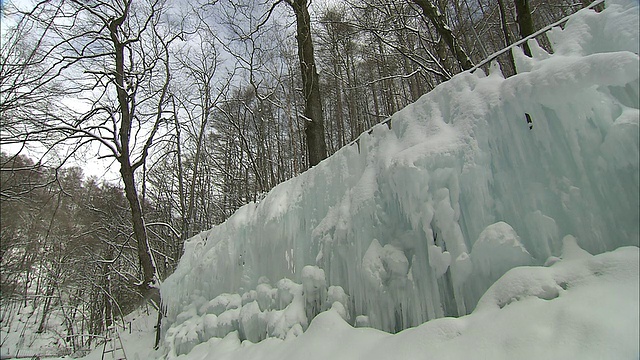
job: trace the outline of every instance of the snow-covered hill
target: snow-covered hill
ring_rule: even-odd
[[[214,359],[284,358],[355,359],[422,358],[429,354],[436,358],[634,358],[638,357],[639,117],[638,2],[631,0],[613,0],[602,13],[583,9],[562,28],[547,33],[555,49],[552,56],[533,43],[533,60],[515,51],[519,74],[505,79],[495,65],[488,76],[480,72],[460,74],[437,88],[311,170],[274,188],[260,203],[246,205],[224,223],[189,240],[178,268],[160,289],[169,313],[164,326],[163,350],[169,358]],[[417,326],[394,335],[371,329],[353,329],[352,324],[394,332]],[[530,131],[524,113],[534,120]]]

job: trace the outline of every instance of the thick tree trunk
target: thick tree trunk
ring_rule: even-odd
[[[519,28],[521,38],[524,38],[534,33],[534,26],[531,14],[528,0],[515,0],[515,5],[517,16],[517,20]],[[531,51],[526,41],[523,45],[524,52],[527,56],[531,56]]]
[[[319,86],[319,76],[316,69],[313,45],[311,35],[310,19],[307,0],[285,0],[293,9],[296,17],[298,52],[302,76],[303,88],[303,93],[305,100],[305,106],[304,115],[306,122],[305,132],[307,140],[309,163],[310,167],[314,166],[327,157],[326,142],[325,142],[322,104]]]
[[[412,1],[422,9],[424,15],[429,19],[435,28],[457,60],[461,67],[465,70],[471,69],[474,66],[469,57],[453,34],[449,26],[447,25],[445,16],[439,10],[430,0],[414,0]]]

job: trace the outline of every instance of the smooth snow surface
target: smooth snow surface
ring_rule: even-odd
[[[155,336],[155,327],[157,320],[157,312],[152,308],[143,307],[138,310],[128,315],[123,319],[118,321],[117,328],[121,339],[125,354],[128,360],[145,360],[158,359],[162,357],[161,351],[154,351],[153,347]],[[114,353],[107,353],[103,355],[104,345],[104,340],[98,339],[98,346],[86,356],[79,359],[88,360],[112,360],[123,357],[123,353],[119,349]],[[75,358],[75,356],[65,356],[53,358],[41,358],[44,360],[69,360]],[[41,355],[45,353],[36,351],[32,354]],[[107,345],[107,349],[112,349],[111,345]],[[111,337],[115,338],[115,334]]]
[[[459,74],[391,117],[391,128],[382,123],[311,170],[274,188],[259,204],[245,205],[224,223],[189,240],[177,270],[160,288],[168,311],[163,348],[169,359],[186,353],[192,359],[251,358],[356,358],[387,359],[429,353],[435,358],[456,358],[465,354],[477,358],[506,358],[569,357],[609,358],[606,352],[615,350],[616,358],[638,358],[638,289],[637,248],[627,248],[592,258],[588,256],[639,244],[639,107],[638,4],[635,0],[608,1],[604,12],[580,11],[564,27],[548,33],[556,53],[550,55],[533,43],[534,59],[514,51],[520,74],[505,80],[496,65],[487,76],[481,72]],[[468,314],[475,309],[472,315],[455,319],[438,319],[393,336],[373,329],[352,329],[349,323],[395,332],[438,318]],[[528,129],[525,112],[533,118],[533,130]],[[559,261],[564,246],[569,259]]]

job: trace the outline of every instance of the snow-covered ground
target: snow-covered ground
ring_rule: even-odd
[[[639,248],[627,247],[594,256],[579,248],[572,237],[566,237],[562,257],[547,267],[519,267],[511,270],[495,283],[482,298],[472,314],[457,318],[440,318],[395,334],[391,334],[370,328],[354,328],[346,322],[336,310],[326,311],[314,318],[306,332],[297,337],[286,340],[271,338],[255,344],[239,340],[237,332],[232,332],[223,339],[213,338],[196,346],[186,355],[181,355],[177,359],[204,360],[264,360],[301,359],[312,360],[365,359],[369,360],[412,359],[637,359],[640,354],[639,305]],[[138,314],[133,322],[133,335],[122,333],[126,353],[130,360],[154,359],[162,356],[162,351],[152,352],[155,318],[153,313],[146,316]],[[84,359],[101,360],[102,346]]]
[[[562,28],[548,33],[555,52],[550,55],[532,42],[533,59],[515,51],[519,74],[506,79],[495,65],[487,76],[480,71],[460,74],[391,117],[390,126],[382,124],[309,171],[274,188],[260,203],[242,207],[228,221],[189,240],[177,270],[160,288],[167,307],[161,350],[152,352],[154,316],[138,317],[138,333],[123,336],[128,359],[541,359],[636,359],[640,358],[639,243],[640,192],[639,153],[640,83],[638,1],[610,0],[604,12],[580,11]],[[534,120],[532,131],[525,120],[525,112]],[[101,348],[86,358],[100,359]]]
[[[64,329],[63,318],[58,311],[50,311],[48,326],[40,333],[36,333],[42,318],[43,307],[41,306],[34,309],[30,302],[26,307],[21,303],[13,303],[11,307],[5,308],[1,308],[2,314],[2,321],[0,329],[0,357],[4,358],[11,356],[31,356],[35,354],[58,355],[63,354],[65,350],[64,336],[56,332],[56,329]],[[64,330],[60,332],[64,335]]]
[[[148,360],[161,358],[161,353],[153,350],[153,346],[155,341],[155,327],[157,319],[157,313],[150,307],[144,307],[125,317],[124,321],[119,321],[118,332],[122,341],[122,345],[125,354],[128,360]],[[109,360],[122,358],[123,354],[119,346],[115,346],[117,350],[113,355],[109,352],[105,354],[103,359],[104,344],[101,340],[100,343],[94,350],[84,357],[78,359],[93,360]],[[68,360],[76,357],[68,356],[54,357],[42,358],[42,360]],[[113,334],[114,343],[116,343],[116,336]],[[111,349],[111,344],[109,344],[107,349]]]

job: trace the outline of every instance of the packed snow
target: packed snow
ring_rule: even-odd
[[[639,253],[637,247],[626,247],[593,257],[580,248],[581,253],[575,254],[576,244],[571,237],[569,248],[559,261],[549,267],[520,267],[510,270],[485,293],[473,313],[462,317],[436,319],[395,334],[391,334],[370,328],[354,328],[344,320],[339,310],[333,309],[323,312],[314,318],[306,332],[293,339],[284,340],[272,338],[256,344],[240,340],[238,331],[231,332],[224,338],[212,338],[195,346],[187,355],[178,356],[177,359],[206,360],[279,359],[349,359],[385,360],[390,359],[539,359],[636,359],[639,353],[638,307],[639,295]]]
[[[0,326],[0,358],[4,359],[10,357],[15,356],[30,357],[37,354],[50,356],[64,354],[61,350],[65,348],[64,338],[55,332],[46,330],[38,333],[38,329],[43,315],[43,306],[35,308],[30,304],[19,303],[9,307],[2,307],[0,310],[1,328]],[[50,328],[64,328],[63,316],[56,310],[50,310],[49,314],[50,324]]]

